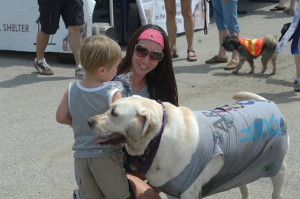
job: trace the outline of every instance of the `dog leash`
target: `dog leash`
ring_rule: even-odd
[[[204,0],[204,10],[205,14],[204,19],[204,34],[207,35],[207,2],[208,1]]]
[[[137,165],[137,169],[145,174],[149,169],[152,163],[156,153],[158,149],[162,134],[167,121],[167,116],[165,107],[161,101],[159,100],[156,101],[161,104],[163,108],[163,117],[162,124],[161,128],[159,132],[150,142],[145,151],[143,155],[139,156],[136,157]]]
[[[290,26],[289,27],[289,28],[282,38],[280,42],[277,46],[276,51],[283,52],[285,48],[285,47],[289,40],[293,35],[297,28],[298,25],[299,27],[299,23],[300,17],[299,19],[300,13],[300,4],[298,4],[293,20]]]

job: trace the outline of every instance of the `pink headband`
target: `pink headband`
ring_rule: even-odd
[[[138,39],[139,40],[149,40],[157,43],[163,47],[164,49],[164,40],[163,36],[160,31],[152,29],[147,29],[143,31],[140,35]]]

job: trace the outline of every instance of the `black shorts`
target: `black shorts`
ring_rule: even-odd
[[[62,16],[64,22],[66,27],[70,26],[83,25],[84,23],[84,17],[83,4],[82,0],[38,0],[40,16],[41,31],[47,34],[55,34],[57,30],[59,27],[60,16]]]

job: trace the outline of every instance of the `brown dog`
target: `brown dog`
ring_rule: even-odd
[[[230,35],[232,36],[226,36],[224,37],[222,45],[226,51],[231,51],[229,52],[237,51],[240,59],[239,63],[237,67],[233,72],[234,73],[238,73],[238,72],[246,60],[250,65],[251,69],[249,73],[254,73],[254,68],[255,68],[253,60],[260,56],[261,54],[262,69],[260,73],[258,74],[263,75],[267,67],[268,62],[272,59],[273,70],[271,74],[272,75],[276,74],[276,65],[278,54],[276,50],[277,43],[276,39],[274,35],[270,35],[263,37],[265,38],[257,39],[256,41],[261,43],[261,48],[257,47],[260,45],[251,40],[240,38],[234,35]],[[244,42],[246,46],[243,45]],[[248,44],[248,48],[246,47]]]

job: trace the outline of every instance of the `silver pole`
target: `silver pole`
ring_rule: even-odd
[[[109,0],[109,5],[110,19],[110,25],[113,26],[114,26],[114,16],[113,9],[114,11],[113,6],[113,0]]]

